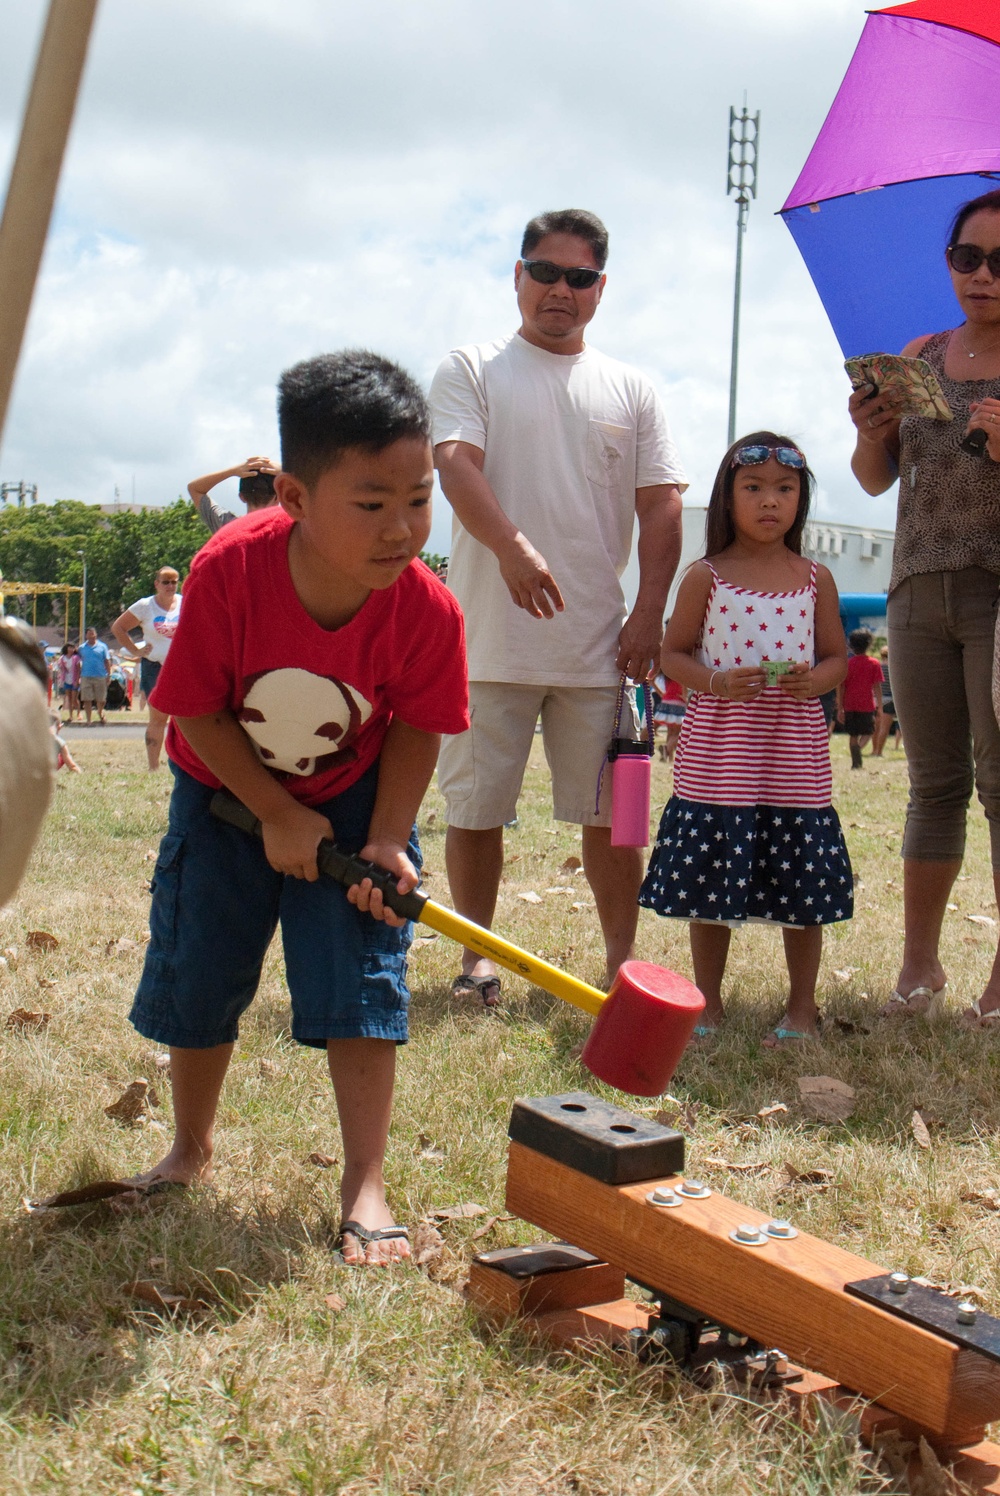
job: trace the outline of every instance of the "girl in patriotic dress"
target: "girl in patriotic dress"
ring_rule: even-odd
[[[702,1035],[713,1033],[723,1014],[721,987],[733,927],[753,920],[782,927],[790,990],[785,1014],[764,1041],[769,1047],[817,1036],[819,1017],[814,996],[825,924],[847,919],[853,913],[853,876],[839,820],[831,804],[831,768],[827,733],[820,698],[846,675],[846,645],[835,584],[828,570],[801,557],[801,539],[814,480],[803,455],[789,438],[759,431],[737,442],[726,454],[713,488],[706,521],[706,557],[690,566],[681,583],[663,644],[661,669],[692,692],[677,751],[673,786],[639,900],[664,916],[688,919],[695,980],[707,1000]]]

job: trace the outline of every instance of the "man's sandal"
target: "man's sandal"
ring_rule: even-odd
[[[947,985],[945,982],[940,989],[932,989],[928,986],[916,986],[905,996],[897,990],[893,990],[888,1001],[880,1011],[879,1016],[884,1019],[890,1019],[921,1016],[931,1020],[939,1016],[944,1000]]]
[[[366,1228],[356,1221],[350,1219],[341,1222],[334,1245],[334,1253],[342,1254],[345,1236],[349,1234],[355,1237],[365,1253],[359,1263],[345,1264],[350,1266],[373,1265],[389,1266],[391,1262],[402,1261],[406,1258],[390,1259],[383,1263],[367,1263],[366,1253],[369,1245],[383,1241],[394,1240],[409,1240],[408,1227],[399,1226],[377,1229]]]
[[[500,1006],[502,988],[499,975],[493,974],[479,979],[464,973],[459,975],[453,980],[451,990],[454,996],[478,995],[484,1009],[491,1010]]]
[[[1000,1020],[1000,1007],[983,1012],[981,1006],[982,999],[976,999],[961,1016],[960,1021],[967,1027],[973,1029],[987,1028],[993,1023]]]

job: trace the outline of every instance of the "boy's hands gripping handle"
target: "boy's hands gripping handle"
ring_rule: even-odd
[[[419,922],[427,901],[426,896],[414,890],[405,894],[399,894],[394,875],[378,865],[341,851],[330,840],[322,840],[317,850],[317,862],[320,872],[348,888],[360,884],[365,878],[381,891],[384,905],[403,918]],[[258,838],[262,833],[261,823],[245,805],[226,791],[220,789],[213,797],[210,807],[213,816]]]

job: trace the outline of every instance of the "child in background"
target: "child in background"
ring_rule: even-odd
[[[418,557],[429,535],[434,474],[428,408],[419,387],[402,369],[370,352],[349,352],[315,358],[284,372],[278,389],[282,469],[275,480],[280,504],[223,529],[195,556],[174,641],[149,701],[171,718],[166,742],[175,784],[152,885],[151,938],[130,1018],[142,1036],[170,1046],[175,1137],[168,1155],[137,1181],[148,1190],[206,1180],[211,1174],[215,1114],[241,1018],[256,993],[265,954],[280,918],[295,1041],[325,1051],[337,1102],[343,1145],[339,1245],[346,1263],[382,1265],[409,1255],[406,1229],[396,1225],[386,1203],[383,1168],[393,1097],[396,1046],[407,1039],[406,957],[413,927],[385,908],[368,878],[348,891],[317,873],[317,846],[325,838],[390,870],[401,893],[416,886],[420,857],[413,822],[435,767],[440,737],[468,729],[464,633],[459,605]],[[260,841],[212,817],[209,805],[221,784],[240,800],[263,825]]]
[[[838,719],[849,735],[851,769],[863,769],[862,749],[874,734],[876,717],[881,711],[883,675],[880,662],[868,654],[872,641],[872,635],[867,629],[855,629],[847,638],[852,653],[848,661],[846,678],[838,688]]]
[[[55,749],[56,769],[67,768],[74,773],[83,772],[73,757],[65,739],[59,734],[60,719],[57,711],[49,711],[50,730],[53,737]]]
[[[685,714],[686,691],[679,683],[666,678],[661,672],[655,676],[654,685],[657,697],[653,713],[654,733],[660,726],[666,730],[666,742],[659,745],[659,755],[662,761],[672,762],[676,748]]]
[[[695,1032],[709,1036],[724,1016],[721,993],[732,928],[752,920],[781,926],[791,989],[784,1017],[764,1041],[769,1047],[817,1036],[815,993],[824,924],[848,919],[853,911],[853,876],[839,821],[833,806],[829,744],[819,697],[838,684],[847,669],[836,587],[828,570],[801,557],[801,541],[813,480],[803,455],[788,438],[764,430],[744,438],[728,450],[715,482],[706,520],[706,557],[687,569],[662,643],[661,670],[692,691],[678,746],[673,794],[665,809],[639,902],[665,916],[688,919],[695,981],[706,998],[705,1023]]]

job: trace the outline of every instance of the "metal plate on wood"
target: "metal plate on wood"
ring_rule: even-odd
[[[509,1138],[601,1182],[616,1185],[630,1184],[680,1173],[684,1167],[684,1136],[648,1118],[636,1115],[582,1091],[541,1098],[522,1098],[515,1101],[508,1130]]]
[[[499,1249],[478,1255],[473,1261],[499,1271],[514,1279],[528,1278],[541,1274],[598,1265],[602,1260],[585,1251],[567,1243],[546,1242],[527,1246],[519,1246]]]
[[[957,1317],[959,1300],[942,1292],[911,1281],[905,1293],[894,1292],[890,1286],[890,1273],[845,1284],[845,1291],[939,1335],[958,1345],[1000,1362],[1000,1320],[977,1308],[974,1323],[961,1323]]]

